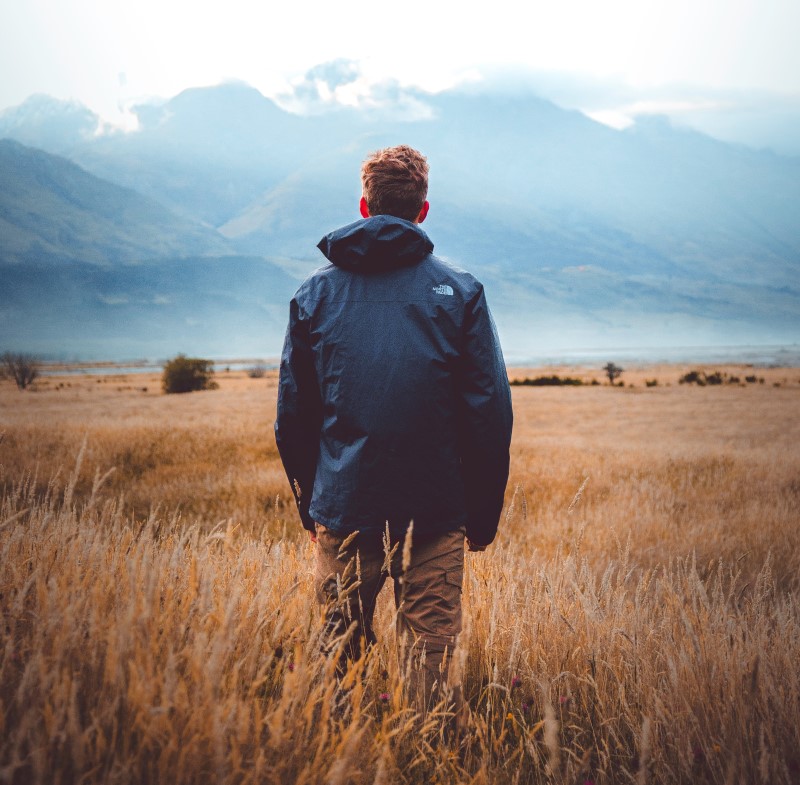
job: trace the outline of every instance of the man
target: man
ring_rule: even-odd
[[[404,145],[373,152],[362,165],[361,220],[325,236],[317,246],[331,263],[313,273],[301,286],[290,304],[290,320],[281,361],[276,439],[302,521],[316,547],[316,589],[325,606],[332,641],[342,642],[350,659],[360,656],[363,638],[373,643],[372,619],[377,595],[388,576],[394,581],[398,637],[411,655],[410,690],[422,708],[441,695],[449,660],[460,629],[465,535],[471,551],[484,550],[495,538],[508,475],[512,415],[507,374],[482,286],[474,277],[432,255],[433,244],[419,226],[427,216],[428,163],[420,153]]]

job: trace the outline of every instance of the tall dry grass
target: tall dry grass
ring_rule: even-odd
[[[797,600],[800,553],[797,391],[781,389],[623,391],[607,389],[515,390],[516,427],[511,480],[501,535],[489,551],[468,557],[464,591],[465,628],[454,663],[471,711],[462,743],[447,734],[447,718],[433,714],[422,726],[403,694],[402,668],[395,655],[393,613],[389,595],[382,597],[375,624],[381,643],[351,674],[347,693],[336,695],[333,660],[320,655],[321,620],[311,587],[312,546],[300,533],[270,439],[274,387],[243,382],[179,400],[113,390],[65,396],[47,391],[22,399],[0,390],[2,489],[0,508],[0,782],[614,783],[800,782],[800,618]]]

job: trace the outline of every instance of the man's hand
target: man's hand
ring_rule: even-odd
[[[482,552],[486,550],[487,546],[485,545],[480,545],[472,542],[469,538],[465,538],[470,552]]]

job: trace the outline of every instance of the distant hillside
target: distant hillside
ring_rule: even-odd
[[[189,219],[178,217],[161,205],[130,190],[97,178],[66,159],[24,146],[12,140],[0,140],[0,263],[83,261],[98,264],[112,264],[144,258],[196,254],[213,255],[227,252],[230,246],[214,230]]]
[[[79,220],[65,220],[58,187],[45,187],[42,210],[19,207],[38,201],[38,181],[2,203],[4,255],[37,245],[87,261],[230,253],[270,260],[298,279],[324,261],[314,246],[323,234],[358,217],[359,165],[368,151],[390,144],[410,143],[427,154],[431,165],[430,214],[425,226],[439,254],[467,267],[484,281],[508,353],[519,357],[542,348],[565,347],[793,342],[800,340],[800,160],[723,143],[697,133],[674,128],[664,118],[645,118],[627,131],[614,130],[525,92],[501,93],[480,89],[398,95],[396,103],[359,108],[342,107],[305,115],[290,114],[246,84],[190,89],[165,102],[136,107],[141,129],[134,133],[86,134],[91,118],[75,106],[41,100],[0,115],[0,132],[54,146],[94,175],[144,194],[138,204],[157,205],[156,214],[169,217],[168,226],[117,234],[120,209],[106,209],[112,197],[87,202]]]

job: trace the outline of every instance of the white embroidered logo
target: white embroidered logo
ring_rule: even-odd
[[[454,296],[454,291],[450,285],[444,284],[433,287],[433,291],[438,294],[443,295]]]

